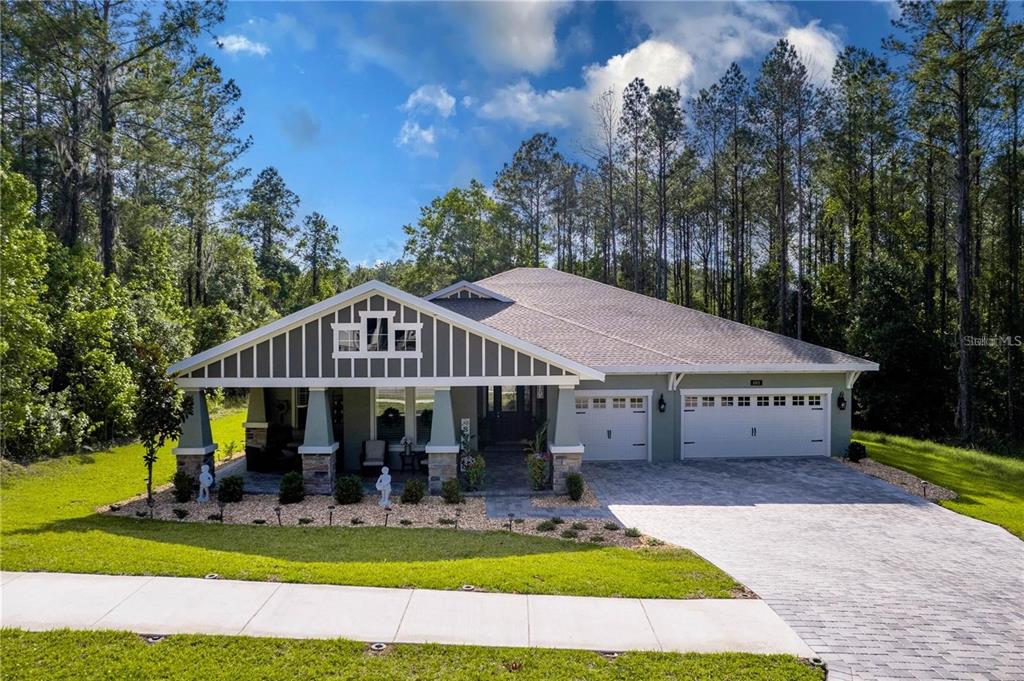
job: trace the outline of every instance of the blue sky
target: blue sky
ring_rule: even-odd
[[[570,156],[587,143],[592,98],[611,86],[618,91],[637,74],[653,86],[679,86],[684,98],[718,79],[733,59],[751,76],[776,39],[788,36],[815,74],[826,80],[836,53],[849,43],[875,50],[891,31],[892,5],[886,2],[537,4],[510,3],[390,4],[232,2],[217,35],[223,47],[207,45],[227,75],[241,86],[246,117],[245,130],[255,142],[240,162],[256,171],[273,164],[302,199],[301,215],[318,210],[340,227],[343,253],[352,265],[400,257],[404,224],[416,222],[420,208],[438,194],[476,178],[488,184],[522,139],[539,130],[553,133]]]

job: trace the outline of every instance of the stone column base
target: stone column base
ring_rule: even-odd
[[[430,494],[439,494],[445,481],[457,478],[458,452],[444,451],[431,451],[428,445],[428,486]]]
[[[178,472],[184,472],[194,480],[194,485],[197,489],[202,465],[208,465],[210,473],[214,476],[214,484],[216,484],[216,477],[214,455],[217,445],[211,445],[203,448],[176,448],[171,451],[176,457],[176,467]]]
[[[267,436],[268,424],[264,422],[247,422],[243,424],[245,431],[245,447],[251,446],[260,447],[267,445]]]
[[[336,472],[336,454],[338,447],[338,442],[324,447],[300,446],[298,450],[302,460],[302,471],[305,493],[310,494],[333,494]]]
[[[566,476],[572,473],[579,473],[581,468],[583,452],[582,449],[576,452],[552,453],[553,483],[553,490],[557,493],[561,494],[566,493]]]

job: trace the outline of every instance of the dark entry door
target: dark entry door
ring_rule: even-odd
[[[489,418],[491,422],[492,441],[499,442],[519,441],[533,436],[535,427],[531,401],[532,393],[523,386],[496,386],[493,390],[493,398],[490,402]]]

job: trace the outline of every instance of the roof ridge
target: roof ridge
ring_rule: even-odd
[[[832,352],[860,361],[871,361],[861,357],[796,338],[717,315],[691,307],[653,297],[598,280],[549,267],[528,268],[524,267],[517,267],[487,278],[491,279],[507,272],[524,269],[543,270],[556,273],[560,276],[564,276],[578,279],[612,289],[617,292],[631,295],[677,307],[725,324],[751,330],[789,342],[797,343],[805,347],[822,349]],[[632,341],[633,345],[665,355],[665,353]],[[598,330],[597,333],[621,340],[611,335]],[[583,324],[577,324],[582,327],[594,331],[590,327]]]

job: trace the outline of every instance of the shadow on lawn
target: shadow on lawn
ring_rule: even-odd
[[[82,534],[99,532],[132,539],[191,547],[199,549],[300,562],[342,562],[361,563],[424,562],[515,557],[608,550],[604,546],[577,543],[550,538],[499,531],[472,531],[434,528],[330,527],[259,526],[182,522],[112,517],[96,515],[56,521],[8,533],[8,537],[54,533]]]

